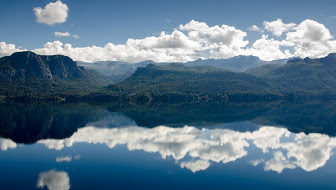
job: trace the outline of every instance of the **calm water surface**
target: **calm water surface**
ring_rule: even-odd
[[[50,189],[54,190],[79,189],[336,189],[336,158],[334,154],[336,145],[336,101],[328,100],[310,101],[252,102],[186,104],[122,105],[109,104],[103,105],[83,104],[0,104],[0,189]]]

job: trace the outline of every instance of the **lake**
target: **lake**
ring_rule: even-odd
[[[240,101],[217,103],[186,103],[174,104],[152,103],[147,105],[129,104],[47,103],[0,103],[0,179],[1,189],[50,189],[54,190],[79,189],[336,189],[336,158],[334,154],[336,145],[336,100],[293,100],[289,101],[261,102],[255,101]]]

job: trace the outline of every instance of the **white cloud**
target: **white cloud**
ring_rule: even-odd
[[[316,58],[323,57],[336,50],[336,43],[329,31],[324,25],[312,20],[306,20],[297,25],[293,23],[285,24],[281,19],[271,22],[264,22],[265,28],[277,36],[276,39],[267,35],[263,35],[249,46],[249,41],[245,40],[247,33],[234,27],[226,25],[218,26],[209,26],[204,22],[200,22],[192,20],[188,23],[180,26],[171,33],[161,32],[160,36],[152,36],[141,39],[128,39],[125,44],[118,44],[108,43],[104,46],[73,47],[71,44],[64,44],[60,41],[46,42],[43,48],[32,49],[36,53],[46,55],[60,54],[68,56],[77,61],[89,62],[106,61],[114,61],[137,62],[148,60],[152,60],[156,62],[185,62],[200,59],[212,58],[216,59],[227,58],[240,55],[250,55],[257,56],[263,60],[270,61],[278,59],[283,59],[295,56]],[[0,43],[0,56],[8,55],[14,52],[23,51],[12,44]],[[70,32],[57,35],[71,36]],[[79,38],[79,35],[71,35],[75,38]]]
[[[336,42],[333,38],[329,31],[324,25],[312,20],[305,20],[297,26],[293,32],[287,33],[286,38],[287,41],[295,43],[295,50],[294,54],[301,57],[306,57],[308,56],[313,58],[326,56],[330,53],[335,52],[336,48]]]
[[[109,43],[102,47],[95,46],[78,48],[73,48],[71,44],[64,44],[59,41],[49,42],[45,44],[43,48],[35,49],[34,52],[45,55],[56,54],[61,54],[66,55],[77,61],[93,62],[100,61],[119,61],[136,62],[146,60],[153,60],[159,62],[186,61],[197,59],[197,54],[196,50],[200,48],[199,43],[189,39],[186,35],[177,30],[170,34],[167,34],[163,32],[157,37],[149,37],[142,39],[130,39],[123,45],[114,45],[113,43]]]
[[[54,35],[58,37],[68,37],[72,35],[68,32],[55,32]]]
[[[243,39],[246,37],[247,33],[237,29],[235,27],[226,25],[219,26],[217,25],[210,27],[205,23],[192,20],[188,23],[184,25],[179,26],[180,30],[187,31],[190,39],[196,42],[200,42],[201,46],[201,50],[210,50],[210,57],[217,59],[222,58],[227,58],[239,55],[242,50],[249,42]]]
[[[68,37],[72,36],[74,38],[78,39],[79,37],[80,36],[76,34],[72,35],[71,33],[67,32],[55,32],[54,35],[58,37]]]
[[[276,21],[268,22],[270,21],[265,21],[263,24],[265,29],[272,33],[273,35],[277,36],[281,36],[283,33],[288,31],[294,28],[297,25],[294,23],[289,23],[287,24],[283,23],[281,19],[277,19]]]
[[[50,170],[50,171],[45,172],[41,172],[38,179],[37,186],[39,188],[47,187],[50,190],[66,190],[70,189],[70,180],[68,175],[69,174],[63,171]]]
[[[4,42],[0,42],[0,57],[7,56],[12,54],[16,52],[22,51],[26,51],[26,49],[20,48],[13,44],[7,44]]]
[[[268,35],[262,35],[262,38],[257,40],[253,43],[252,48],[245,50],[245,54],[248,55],[253,55],[258,57],[263,60],[270,61],[277,59],[283,59],[293,57],[289,50],[285,51],[281,51],[280,47],[290,47],[295,45],[296,44],[283,40],[284,41],[280,41],[273,39],[274,38],[269,39]]]
[[[33,10],[34,12],[38,23],[41,23],[49,25],[53,25],[57,23],[62,23],[66,22],[68,15],[68,13],[69,9],[67,5],[63,3],[59,0],[55,1],[57,2],[51,2],[44,7],[46,8],[36,7]]]
[[[257,31],[258,32],[262,30],[258,27],[259,26],[253,25],[247,28],[249,29],[247,30],[252,31]]]

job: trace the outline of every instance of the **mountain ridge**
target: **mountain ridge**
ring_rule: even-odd
[[[253,56],[236,56],[231,58],[225,59],[205,59],[207,60],[199,59],[194,61],[184,62],[165,62],[159,63],[149,60],[144,61],[136,63],[131,63],[119,61],[108,61],[98,62],[92,63],[78,62],[78,64],[86,67],[87,68],[93,69],[113,78],[115,82],[119,82],[125,79],[133,74],[137,68],[141,67],[145,67],[149,64],[159,65],[164,65],[174,63],[179,63],[189,67],[199,66],[204,65],[213,66],[219,68],[233,71],[238,72],[245,72],[251,69],[259,67],[264,65],[271,64],[283,65],[287,63],[288,59],[289,60],[293,58],[285,59],[281,59],[273,61],[262,61],[259,57]]]

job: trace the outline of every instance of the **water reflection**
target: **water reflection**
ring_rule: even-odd
[[[285,169],[293,169],[299,167],[306,171],[313,171],[323,166],[330,157],[332,153],[332,149],[336,146],[336,138],[325,135],[312,133],[308,134],[300,133],[296,134],[291,132],[284,128],[265,126],[253,132],[239,132],[228,129],[199,129],[194,127],[186,126],[182,128],[173,128],[161,126],[152,129],[133,126],[129,127],[108,129],[109,128],[96,128],[92,126],[80,129],[70,137],[62,140],[52,140],[54,139],[41,140],[37,143],[45,144],[46,148],[60,150],[66,147],[71,147],[76,143],[83,143],[104,144],[110,148],[113,148],[118,145],[126,145],[129,151],[140,150],[151,153],[158,152],[164,160],[170,156],[183,168],[187,168],[194,172],[207,169],[212,162],[219,163],[226,163],[234,161],[248,155],[247,147],[254,146],[261,150],[260,159],[251,161],[252,165],[263,164],[266,171],[275,171],[280,173]],[[274,155],[270,158],[266,157],[270,154]]]
[[[71,188],[85,189],[90,182],[104,183],[111,180],[121,188],[122,180],[126,181],[123,185],[129,185],[129,180],[143,184],[138,176],[143,174],[142,180],[151,179],[162,180],[170,184],[174,172],[177,180],[179,175],[199,183],[204,178],[209,180],[206,186],[222,181],[235,173],[240,184],[246,183],[253,184],[257,178],[253,173],[264,170],[268,172],[258,172],[268,179],[288,179],[295,174],[306,175],[305,180],[319,178],[311,183],[320,184],[327,182],[334,187],[333,178],[330,173],[335,165],[335,160],[332,156],[336,143],[336,120],[335,103],[312,102],[306,103],[270,102],[254,103],[239,102],[238,103],[195,105],[191,104],[146,106],[142,105],[101,105],[79,104],[58,104],[0,105],[0,148],[1,170],[7,173],[12,172],[12,176],[0,182],[5,183],[19,172],[29,170],[25,175],[29,177],[33,173],[33,181],[33,187],[53,189],[69,189],[71,175]],[[25,166],[27,161],[36,167]],[[85,185],[81,184],[82,178],[87,179]],[[18,165],[24,169],[12,169]],[[162,163],[167,163],[168,167],[162,166]],[[149,189],[156,187],[148,185]],[[140,171],[137,174],[134,168]]]
[[[70,189],[70,180],[67,172],[61,171],[52,170],[45,172],[41,172],[38,179],[37,186],[38,188],[42,188],[46,187],[50,190],[66,190]]]
[[[10,139],[0,138],[0,146],[2,151],[8,151],[6,150],[11,149],[16,148],[17,144]]]
[[[71,162],[72,160],[76,160],[80,159],[80,155],[77,155],[73,157],[71,156],[62,156],[56,157],[56,162]]]

